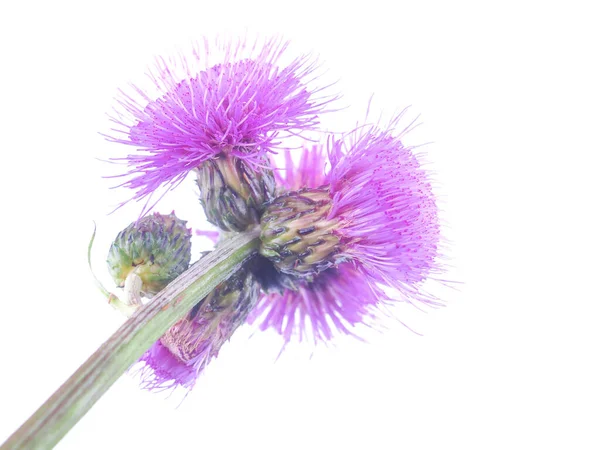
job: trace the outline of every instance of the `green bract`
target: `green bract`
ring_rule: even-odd
[[[244,231],[250,226],[258,224],[265,204],[274,198],[275,181],[267,159],[263,161],[264,165],[257,168],[239,158],[221,155],[217,158],[205,162],[195,169],[200,195],[200,200],[209,221],[216,226],[225,231]]]
[[[331,208],[331,201],[328,190],[324,188],[315,188],[290,192],[279,197],[269,204],[261,219],[261,241],[260,254],[270,260],[279,271],[300,277],[311,277],[344,261],[344,257],[339,254],[341,250],[340,238],[333,233],[339,222],[338,218],[329,219],[328,215]]]

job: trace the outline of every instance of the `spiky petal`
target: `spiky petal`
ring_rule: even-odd
[[[342,264],[336,269],[330,269],[315,277],[313,281],[298,280],[295,288],[263,294],[249,317],[249,322],[258,324],[259,329],[263,331],[272,328],[283,337],[286,343],[295,338],[300,341],[309,340],[315,343],[332,339],[337,332],[356,336],[354,327],[359,324],[370,325],[378,312],[378,305],[387,300],[385,293],[376,285],[370,284],[362,273],[351,264]]]

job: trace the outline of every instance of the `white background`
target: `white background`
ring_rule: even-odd
[[[86,265],[86,247],[95,221],[100,229],[93,261],[99,276],[109,285],[103,259],[112,237],[138,215],[138,206],[106,214],[130,192],[108,189],[114,182],[100,178],[114,168],[95,159],[120,150],[96,133],[108,128],[107,116],[118,88],[140,79],[155,55],[168,55],[198,39],[228,33],[280,34],[293,42],[293,51],[318,53],[350,108],[323,120],[328,127],[347,128],[363,116],[368,97],[374,93],[378,108],[391,112],[410,104],[423,123],[412,140],[433,143],[426,148],[438,179],[451,247],[449,278],[463,283],[457,291],[441,290],[448,307],[423,313],[399,307],[395,314],[423,334],[422,338],[393,322],[386,333],[370,335],[368,344],[341,338],[336,347],[318,348],[311,359],[307,348],[292,348],[275,363],[280,342],[274,334],[249,337],[250,329],[241,329],[179,407],[181,397],[140,392],[133,377],[124,376],[59,445],[59,449],[356,448],[401,449],[600,448],[599,290],[598,153],[599,106],[598,27],[594,2],[376,2],[274,1],[106,2],[42,1],[0,6],[1,247],[0,382],[0,441],[4,441],[122,322],[95,289]],[[176,211],[197,228],[202,218],[191,181],[165,200],[160,211]]]

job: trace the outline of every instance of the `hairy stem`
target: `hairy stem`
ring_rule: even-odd
[[[53,448],[60,440],[127,369],[179,319],[185,315],[196,303],[207,295],[220,283],[237,271],[246,260],[256,253],[258,246],[258,231],[253,230],[235,235],[219,244],[213,252],[203,258],[170,284],[147,304],[139,308],[82,366],[3,444],[0,450],[32,450]]]

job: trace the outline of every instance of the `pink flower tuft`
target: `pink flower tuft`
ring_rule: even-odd
[[[396,289],[409,301],[413,299],[428,303],[437,303],[427,295],[419,293],[418,284],[430,276],[441,273],[439,258],[440,231],[437,206],[430,182],[430,175],[423,167],[418,155],[414,153],[412,148],[404,146],[399,137],[393,135],[392,128],[398,124],[399,115],[386,130],[382,131],[375,127],[366,127],[358,129],[341,140],[334,141],[329,151],[332,168],[329,174],[330,190],[333,205],[329,216],[338,218],[341,222],[335,233],[342,239],[344,250],[343,255],[360,265],[372,282],[385,284]]]

